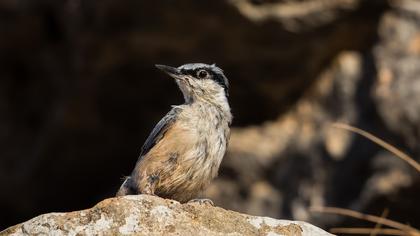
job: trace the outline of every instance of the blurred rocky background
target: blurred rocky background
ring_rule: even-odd
[[[101,0],[0,0],[0,230],[45,212],[78,210],[90,207],[101,200],[114,195],[123,177],[131,172],[142,144],[155,124],[169,110],[170,105],[182,103],[182,97],[174,82],[154,68],[154,64],[180,65],[189,62],[217,63],[231,80],[230,101],[235,118],[229,149],[221,168],[219,176],[204,194],[222,207],[250,214],[309,221],[323,227],[359,225],[363,223],[312,213],[307,209],[313,205],[343,207],[378,215],[388,208],[389,218],[420,228],[420,177],[412,168],[383,149],[361,137],[332,127],[331,122],[348,123],[373,133],[400,148],[420,161],[420,22],[420,0],[287,0],[175,1]]]

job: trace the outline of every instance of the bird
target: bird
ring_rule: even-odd
[[[140,155],[132,172],[122,184],[116,195],[117,196],[144,194],[153,195],[178,201],[182,203],[191,202],[207,203],[214,205],[210,199],[200,199],[196,198],[211,182],[218,174],[219,167],[227,149],[230,133],[230,128],[233,118],[228,100],[229,94],[229,82],[222,69],[213,64],[195,63],[191,63],[176,67],[156,64],[156,67],[174,79],[182,93],[185,101],[180,105],[173,105],[171,110],[158,122],[146,140],[141,149]]]

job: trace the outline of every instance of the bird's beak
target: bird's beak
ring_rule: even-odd
[[[155,66],[159,69],[166,73],[172,77],[176,79],[180,79],[182,75],[182,74],[178,68],[173,67],[164,65],[156,64]]]

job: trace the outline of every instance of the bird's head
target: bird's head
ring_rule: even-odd
[[[228,91],[228,81],[222,70],[215,65],[211,65],[200,63],[193,63],[189,64],[185,64],[177,68],[164,65],[157,65],[155,66],[175,79],[187,102],[192,102],[196,100],[219,101],[227,101]]]

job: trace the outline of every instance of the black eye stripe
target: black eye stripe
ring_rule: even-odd
[[[216,74],[215,73],[212,77],[214,81],[221,85],[221,86],[225,88],[226,91],[228,89],[228,85],[227,85],[224,77]]]
[[[196,71],[198,70],[189,70],[181,69],[181,73],[186,75],[190,75],[195,77],[196,75]]]
[[[195,69],[181,69],[181,73],[186,74],[184,75],[189,75],[195,78],[199,79],[203,79],[204,78],[200,78],[197,73],[202,70],[205,70],[213,81],[214,81],[224,88],[226,92],[227,95],[228,93],[228,84],[226,77],[222,74],[215,73],[215,72],[206,68],[199,68]]]
[[[200,71],[204,71],[209,74],[214,74],[205,69],[199,69],[189,70],[181,69],[181,73],[188,75],[190,75],[196,78],[198,78],[198,74]]]

